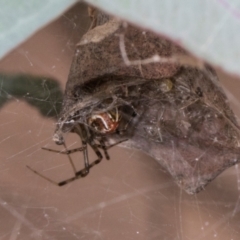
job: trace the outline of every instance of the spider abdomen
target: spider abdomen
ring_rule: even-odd
[[[95,114],[91,116],[88,120],[88,124],[95,130],[103,134],[110,133],[114,133],[117,129],[119,125],[119,123],[118,116],[116,119],[111,112],[102,112],[104,113]]]

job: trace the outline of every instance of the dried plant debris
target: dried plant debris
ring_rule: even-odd
[[[63,133],[68,132],[74,132],[80,136],[83,146],[85,169],[75,173],[75,178],[65,181],[61,185],[86,175],[91,167],[103,159],[102,151],[108,159],[107,148],[113,144],[121,143],[124,147],[140,149],[157,160],[171,175],[180,187],[189,193],[195,193],[201,190],[220,173],[240,160],[240,143],[239,128],[225,96],[219,85],[216,74],[211,68],[206,66],[202,70],[192,66],[188,66],[177,60],[180,55],[189,57],[184,51],[172,43],[150,32],[141,30],[111,18],[102,25],[97,26],[88,32],[77,46],[66,87],[62,113],[57,124],[54,140],[59,144],[64,144]],[[86,151],[87,145],[92,147],[99,158],[95,161],[89,164]]]

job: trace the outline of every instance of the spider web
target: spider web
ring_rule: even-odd
[[[36,107],[31,106],[26,101],[33,97],[26,95],[19,97],[14,95],[0,83],[1,99],[6,100],[6,104],[1,107],[0,136],[1,169],[0,180],[0,239],[137,239],[226,239],[238,239],[240,232],[239,222],[240,198],[240,174],[238,165],[227,170],[218,177],[202,192],[196,195],[188,195],[179,188],[155,160],[143,154],[139,151],[122,149],[117,147],[109,150],[111,160],[103,160],[100,165],[92,169],[89,176],[62,187],[57,187],[29,171],[26,167],[27,164],[52,179],[58,181],[71,177],[73,173],[66,156],[41,150],[43,146],[54,149],[63,150],[52,142],[52,137],[55,127],[56,119],[43,116]],[[49,77],[58,80],[63,92],[75,47],[82,33],[88,29],[88,19],[85,5],[78,4],[61,18],[38,33],[0,62],[0,72],[29,74]],[[239,101],[238,97],[239,81],[219,72],[220,79],[223,83],[230,99],[235,112],[239,117]],[[42,77],[41,91],[46,94],[45,102],[51,103],[52,111],[56,111],[54,99],[49,98],[49,90],[46,86],[46,77]],[[66,141],[68,148],[79,147],[79,138],[73,134],[67,134]],[[83,168],[82,153],[76,153],[72,155],[77,168]],[[90,151],[90,159],[96,159],[95,154]]]

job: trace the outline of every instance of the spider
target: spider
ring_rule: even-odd
[[[116,106],[115,111],[111,111],[96,113],[91,115],[87,120],[88,124],[84,124],[80,123],[74,125],[73,129],[70,131],[79,135],[82,143],[82,147],[74,149],[68,150],[65,143],[64,139],[61,134],[55,132],[53,139],[57,145],[64,145],[65,151],[60,151],[47,148],[41,148],[45,150],[58,153],[67,155],[71,165],[74,172],[74,177],[58,182],[56,182],[33,169],[29,166],[27,166],[31,171],[48,181],[58,186],[63,186],[73,181],[83,177],[87,176],[91,168],[95,165],[101,162],[103,156],[99,149],[102,149],[107,160],[111,159],[110,158],[107,150],[112,147],[122,142],[127,140],[127,139],[119,141],[111,145],[107,146],[105,144],[104,138],[106,134],[113,133],[117,132],[120,123],[121,117],[118,112],[118,108]],[[84,168],[78,171],[77,170],[70,155],[78,151],[82,151],[84,158]],[[93,149],[96,154],[98,158],[90,164],[89,162],[87,148],[87,144]],[[98,135],[98,140],[100,144],[97,144],[95,140],[96,132]]]

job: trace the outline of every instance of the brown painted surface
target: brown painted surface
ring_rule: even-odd
[[[239,177],[238,166],[229,169],[219,176],[203,191],[197,195],[191,196],[180,190],[168,173],[166,173],[156,161],[138,151],[115,148],[110,150],[111,161],[105,160],[93,169],[88,177],[74,182],[63,187],[57,187],[29,171],[26,164],[55,180],[62,180],[72,176],[72,171],[66,156],[41,150],[42,146],[59,149],[52,141],[56,120],[42,117],[36,109],[31,107],[22,99],[14,98],[1,109],[0,126],[0,172],[0,239],[117,239],[218,239],[238,239],[240,233],[239,220]],[[0,63],[1,72],[32,74],[51,77],[60,81],[63,90],[64,89],[76,43],[78,42],[83,31],[87,30],[85,10],[82,4],[69,13],[40,31],[27,41],[3,59]],[[234,110],[239,116],[239,80],[220,73],[221,81],[227,89],[233,95],[230,99]],[[79,143],[78,137],[69,135],[67,141],[68,147],[77,147]],[[82,153],[76,153],[73,157],[78,167],[82,167]],[[94,160],[95,156],[91,151],[90,155]]]

